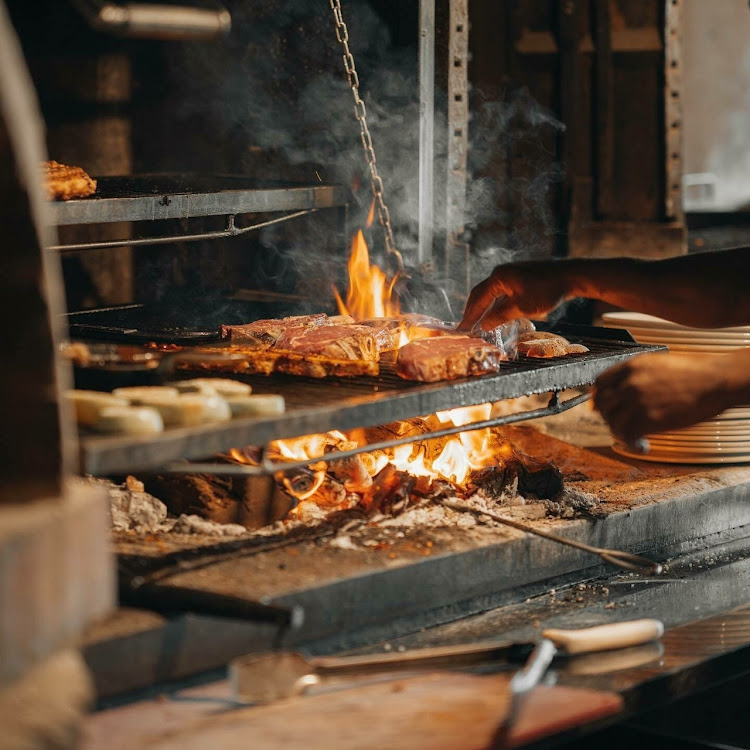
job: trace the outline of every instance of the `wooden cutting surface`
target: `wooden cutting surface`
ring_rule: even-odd
[[[417,677],[362,685],[339,691],[295,698],[265,706],[231,711],[212,715],[200,714],[186,715],[184,702],[179,708],[179,722],[170,722],[164,713],[169,711],[169,701],[153,702],[151,716],[141,708],[138,716],[115,709],[91,717],[85,750],[101,747],[144,748],[151,750],[201,750],[215,747],[224,750],[276,750],[280,748],[304,748],[312,750],[382,750],[389,747],[404,750],[475,750],[491,747],[493,737],[509,706],[508,674],[485,676],[451,673],[436,673]],[[617,693],[562,687],[537,687],[524,703],[510,740],[514,747],[587,723],[616,715],[623,710],[623,700]]]

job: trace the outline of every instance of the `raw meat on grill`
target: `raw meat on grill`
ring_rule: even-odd
[[[220,334],[222,338],[231,340],[233,342],[241,342],[245,345],[262,350],[272,348],[279,338],[288,328],[295,327],[311,328],[329,324],[329,319],[327,315],[322,313],[314,315],[294,316],[279,319],[265,319],[256,321],[252,323],[239,325],[220,325]]]
[[[326,325],[313,328],[294,326],[286,329],[278,339],[274,348],[278,352],[294,352],[298,354],[312,355],[341,360],[354,360],[377,361],[379,357],[379,349],[375,333],[370,327],[355,325]]]
[[[412,341],[399,350],[396,367],[398,376],[406,379],[427,382],[433,382],[497,372],[501,361],[507,358],[500,348],[473,337],[462,335],[446,335]]]

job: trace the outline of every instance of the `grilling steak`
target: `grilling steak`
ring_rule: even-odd
[[[234,361],[178,362],[177,368],[183,370],[196,370],[210,372],[269,375],[279,373],[315,378],[336,377],[374,376],[379,374],[379,364],[377,360],[339,359],[290,351],[272,350],[260,350],[239,345],[234,345],[221,350],[223,353],[242,354],[245,358]],[[215,353],[217,349],[205,348],[195,348],[195,352]]]
[[[82,168],[63,165],[55,161],[46,161],[41,164],[45,188],[49,199],[66,201],[75,198],[87,197],[96,191],[97,183]]]
[[[316,327],[293,326],[286,329],[277,340],[274,349],[278,352],[293,352],[298,354],[311,355],[341,360],[354,360],[375,361],[379,360],[379,349],[374,330],[366,326],[350,325],[324,325]]]
[[[412,341],[399,350],[396,366],[397,373],[401,378],[426,382],[433,382],[498,372],[500,360],[508,359],[498,347],[473,337],[462,335],[447,335]]]
[[[267,319],[259,320],[249,324],[237,325],[220,325],[220,334],[222,338],[235,342],[242,342],[245,348],[256,348],[260,350],[268,349],[274,346],[281,335],[289,328],[296,327],[310,328],[329,324],[329,319],[327,315],[322,313],[314,315],[294,316],[279,319]]]

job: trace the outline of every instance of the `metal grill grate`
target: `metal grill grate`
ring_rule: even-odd
[[[336,429],[342,430],[383,424],[401,419],[432,414],[437,411],[575,387],[591,383],[605,370],[636,354],[659,350],[664,348],[636,344],[626,332],[609,329],[562,327],[555,329],[572,341],[585,344],[590,350],[587,354],[539,360],[528,359],[502,363],[500,372],[494,375],[437,383],[414,383],[397,378],[391,362],[385,362],[378,377],[322,380],[289,376],[251,376],[238,378],[252,384],[255,393],[280,393],[286,398],[286,413],[277,417],[238,420],[225,424],[170,430],[154,438],[97,437],[83,440],[83,465],[86,472],[98,475],[158,467],[183,458],[206,458],[234,447],[265,444],[273,439],[293,437]]]

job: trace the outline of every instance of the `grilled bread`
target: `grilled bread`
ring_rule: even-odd
[[[75,198],[87,197],[95,193],[98,184],[80,167],[63,165],[55,161],[47,161],[42,163],[42,172],[48,197],[51,200],[60,200],[65,201]]]

